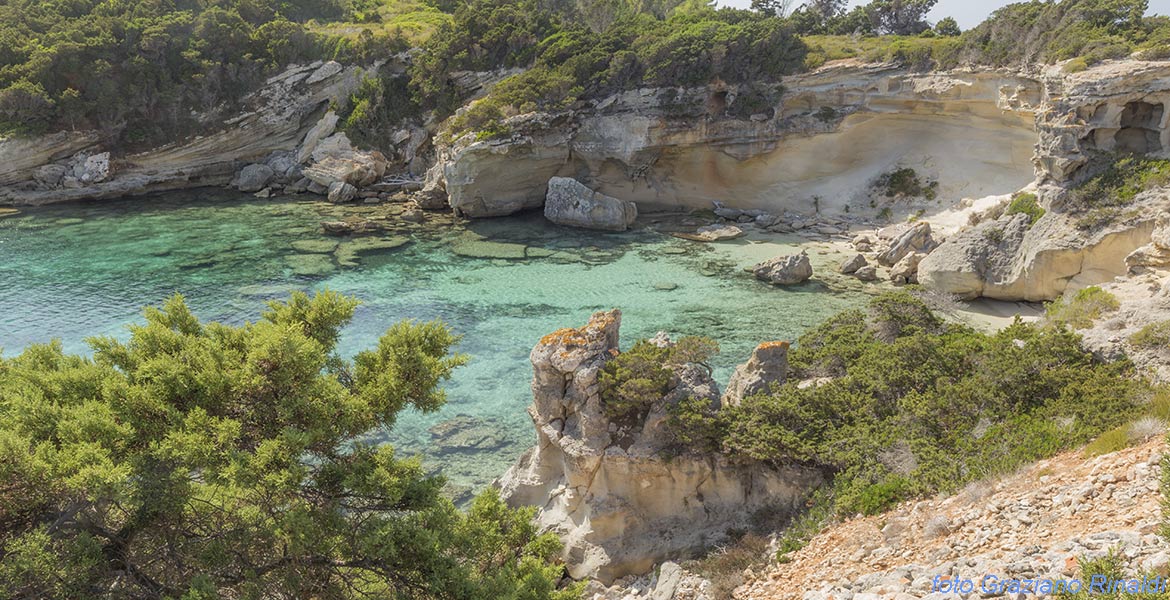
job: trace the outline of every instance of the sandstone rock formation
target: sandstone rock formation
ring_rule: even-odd
[[[776,469],[732,463],[719,456],[680,455],[667,460],[661,454],[670,442],[665,420],[669,406],[688,396],[718,401],[718,390],[703,367],[680,368],[674,390],[654,405],[643,422],[619,426],[605,417],[597,377],[605,362],[618,353],[620,312],[597,313],[583,328],[560,330],[543,338],[532,351],[534,401],[529,410],[537,430],[537,442],[498,482],[509,504],[539,506],[538,524],[559,534],[565,544],[564,557],[573,578],[597,578],[606,584],[623,575],[647,572],[662,560],[689,555],[717,541],[729,528],[744,527],[756,510],[790,510],[808,488],[820,482],[819,473],[799,468]]]
[[[905,256],[894,265],[890,270],[890,279],[894,284],[899,285],[915,284],[919,282],[918,275],[918,271],[920,263],[927,255],[921,252],[914,252]]]
[[[546,219],[558,224],[575,227],[615,231],[626,231],[636,220],[638,212],[635,204],[595,192],[573,178],[555,177],[548,180],[544,211]]]
[[[762,343],[756,347],[747,363],[738,366],[730,379],[722,399],[723,406],[738,406],[744,398],[769,391],[773,385],[781,385],[786,381],[788,366],[787,355],[790,343],[781,341]]]
[[[1151,242],[1156,216],[1170,207],[1170,195],[1164,189],[1140,195],[1132,211],[1101,228],[1086,230],[1077,227],[1077,215],[1049,211],[1032,226],[1027,214],[1006,215],[995,221],[987,221],[953,236],[922,260],[918,267],[918,280],[926,287],[956,295],[966,299],[981,297],[1005,300],[1044,301],[1059,297],[1068,289],[1075,289],[1108,281],[1127,272],[1126,256]]]
[[[868,65],[844,62],[814,72],[785,78],[783,95],[758,119],[706,115],[701,107],[714,102],[734,106],[741,89],[720,84],[677,90],[641,89],[618,93],[572,113],[533,113],[509,118],[510,138],[479,141],[469,134],[439,149],[437,168],[427,175],[431,186],[443,185],[455,210],[468,217],[497,216],[538,207],[543,203],[542,184],[553,176],[588,177],[594,190],[635,202],[641,207],[707,208],[718,200],[731,209],[757,209],[773,215],[792,210],[810,215],[818,211],[839,214],[849,204],[854,215],[867,210],[870,182],[899,165],[911,165],[938,181],[940,197],[953,199],[1010,193],[1032,182],[1036,111],[1044,109],[1045,84],[1033,77],[998,71],[916,74],[888,65]],[[697,115],[678,115],[679,105],[700,107]],[[832,109],[833,119],[820,118],[822,108]]]
[[[1113,152],[1145,154],[1156,154],[1170,149],[1170,81],[1167,77],[1167,62],[1110,61],[1076,74],[1065,74],[1056,67],[1047,70],[1043,77],[1045,87],[1051,90],[1046,99],[1050,109],[1038,114],[1037,125],[1039,139],[1034,162],[1041,182],[1064,182],[1070,180],[1094,157]]]
[[[806,253],[802,253],[797,255],[781,256],[758,264],[753,267],[752,271],[756,278],[775,285],[792,285],[805,282],[812,277],[813,271],[811,263]]]

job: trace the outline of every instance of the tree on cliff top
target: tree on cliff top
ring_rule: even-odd
[[[560,541],[534,529],[531,511],[510,511],[493,491],[480,496],[464,514],[440,495],[441,480],[426,476],[417,460],[399,460],[390,447],[365,444],[358,436],[391,425],[404,408],[433,412],[446,400],[438,386],[464,358],[447,354],[456,337],[443,324],[402,322],[391,327],[374,347],[347,361],[334,354],[340,328],[351,318],[356,302],[331,292],[312,297],[297,293],[287,304],[273,303],[259,322],[238,327],[198,322],[178,295],[159,309],[146,309],[146,324],[132,327],[129,342],[92,338],[93,359],[63,354],[59,343],[30,347],[17,357],[0,361],[0,597],[49,599],[376,598],[527,599],[575,597],[575,590],[555,590],[562,569],[552,563]]]

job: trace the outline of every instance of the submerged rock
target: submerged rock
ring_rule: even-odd
[[[547,219],[557,224],[575,227],[613,231],[625,231],[635,222],[638,213],[636,205],[632,202],[625,201],[594,191],[572,178],[554,177],[549,180],[543,213]]]
[[[285,262],[291,269],[294,274],[300,276],[317,276],[327,274],[335,270],[335,266],[330,256],[322,254],[294,254],[285,256]]]
[[[385,238],[364,237],[344,242],[338,245],[334,254],[338,264],[344,267],[351,267],[356,266],[360,255],[397,249],[410,243],[410,239],[404,236],[393,236]]]
[[[713,242],[730,240],[739,238],[746,235],[746,231],[739,227],[734,225],[715,224],[698,228],[692,239],[705,242]]]
[[[751,269],[756,278],[775,285],[792,285],[802,283],[811,278],[813,274],[813,268],[806,252],[796,255],[781,256],[756,265]]]
[[[488,259],[522,259],[527,257],[526,246],[522,244],[491,241],[471,232],[466,232],[453,242],[451,249],[457,255],[471,258]]]
[[[316,254],[326,254],[332,252],[338,245],[337,240],[323,239],[313,239],[309,240],[298,240],[294,241],[289,245],[294,249],[301,253]]]
[[[323,230],[326,234],[339,236],[368,233],[374,233],[382,231],[384,227],[383,225],[375,222],[363,219],[351,219],[343,221],[323,221],[321,224]]]

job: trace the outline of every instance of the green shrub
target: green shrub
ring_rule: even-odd
[[[983,232],[984,239],[989,242],[997,245],[1002,243],[1005,239],[1004,229],[999,227],[991,227]]]
[[[1088,69],[1090,65],[1086,58],[1080,57],[1069,60],[1062,68],[1062,72],[1071,74],[1081,72],[1082,72]]]
[[[397,456],[391,446],[370,441],[369,432],[389,430],[403,411],[435,412],[446,402],[441,385],[466,358],[448,352],[459,339],[443,323],[406,321],[390,326],[374,346],[344,360],[335,347],[358,302],[328,291],[311,298],[298,292],[286,303],[272,302],[257,322],[236,326],[199,321],[177,295],[130,327],[128,339],[92,338],[90,356],[65,355],[60,342],[27,347],[21,355],[0,362],[0,597],[50,599],[99,598],[400,598],[405,586],[409,597],[569,600],[580,596],[580,586],[561,587],[560,540],[534,523],[535,508],[510,509],[495,489],[486,489],[462,512],[443,496],[443,481],[427,472],[418,458]]]
[[[674,374],[671,368],[687,364],[705,364],[718,350],[717,343],[707,338],[689,336],[682,338],[672,345],[660,347],[646,340],[637,341],[633,347],[607,362],[599,375],[600,393],[605,412],[610,419],[616,422],[625,423],[644,417],[650,406],[671,391]]]
[[[937,195],[937,181],[923,182],[913,168],[901,168],[889,173],[884,174],[878,178],[877,185],[883,192],[886,197],[923,197],[929,200],[934,200]]]
[[[832,512],[843,515],[881,511],[897,501],[955,489],[970,481],[999,474],[1080,444],[1143,413],[1152,391],[1146,382],[1134,378],[1132,364],[1100,362],[1082,348],[1079,337],[1063,327],[1016,323],[994,334],[985,334],[938,319],[923,302],[905,291],[878,296],[865,310],[847,311],[804,334],[789,354],[789,382],[768,393],[746,398],[740,406],[723,408],[712,417],[707,409],[690,411],[695,420],[710,419],[705,430],[689,422],[689,431],[702,431],[703,448],[722,447],[727,455],[740,460],[805,465],[822,469],[832,477]],[[832,377],[827,384],[802,388],[796,383],[812,377]]]
[[[1108,313],[1118,310],[1120,306],[1120,302],[1113,294],[1096,286],[1090,286],[1078,291],[1071,301],[1057,300],[1049,304],[1046,308],[1046,316],[1049,322],[1074,329],[1084,329],[1092,326],[1093,322]]]
[[[1123,207],[1133,202],[1138,194],[1150,189],[1170,185],[1170,160],[1145,157],[1128,156],[1118,158],[1109,164],[1103,172],[1077,186],[1072,195],[1074,207],[1083,210]]]
[[[1037,196],[1032,193],[1017,193],[1013,198],[1006,211],[1006,215],[1025,214],[1029,216],[1029,227],[1035,224],[1046,212],[1043,208],[1039,206]]]
[[[1170,349],[1170,321],[1163,321],[1147,325],[1131,336],[1129,341],[1133,346],[1146,349]]]

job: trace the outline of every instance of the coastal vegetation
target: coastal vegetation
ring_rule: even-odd
[[[156,144],[199,132],[210,115],[231,113],[247,92],[262,83],[265,77],[291,63],[332,57],[347,62],[364,62],[408,47],[400,38],[385,34],[333,36],[312,32],[305,24],[312,19],[344,19],[360,8],[356,0],[314,2],[263,0],[233,0],[225,2],[101,2],[90,0],[61,3],[21,0],[0,5],[0,134],[38,134],[55,130],[99,130],[107,140],[129,146]]]
[[[391,446],[367,443],[360,437],[373,430],[392,427],[402,410],[435,411],[445,402],[440,385],[465,358],[448,352],[457,339],[443,323],[402,322],[390,327],[375,346],[346,361],[335,353],[340,328],[349,321],[358,302],[327,291],[311,298],[298,292],[286,303],[272,303],[260,321],[237,327],[197,321],[180,296],[145,312],[145,324],[132,326],[126,343],[103,337],[90,340],[92,358],[64,354],[59,343],[29,346],[18,356],[0,360],[0,597],[75,600],[90,598],[354,598],[567,599],[579,596],[577,588],[557,589],[563,570],[554,560],[561,546],[555,535],[538,533],[531,510],[509,510],[494,490],[485,491],[462,512],[441,495],[442,480],[425,474],[418,460],[398,457]]]
[[[1127,423],[1150,409],[1151,386],[1137,376],[1128,361],[1105,363],[1084,350],[1065,316],[1044,324],[1015,323],[991,335],[943,320],[910,292],[898,291],[879,296],[864,309],[842,313],[803,335],[790,353],[788,382],[733,406],[711,411],[701,403],[682,403],[671,421],[681,440],[698,443],[699,452],[714,448],[737,460],[820,467],[832,475],[831,493],[824,498],[836,515],[874,514],[901,500],[958,489],[969,482],[991,476],[1087,442],[1099,434]],[[1073,302],[1075,307],[1098,306],[1105,292],[1092,292]]]
[[[1006,215],[1024,214],[1029,217],[1029,227],[1033,226],[1046,212],[1039,204],[1036,194],[1028,192],[1024,192],[1013,195],[1012,199],[1005,212]]]

